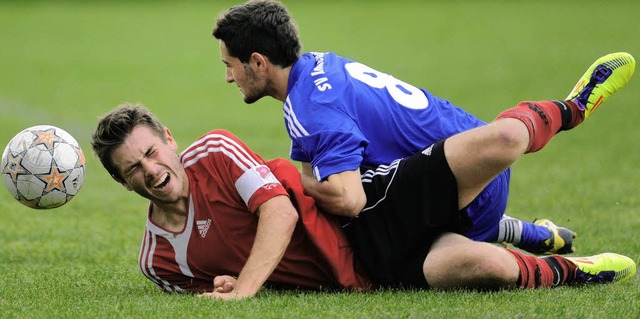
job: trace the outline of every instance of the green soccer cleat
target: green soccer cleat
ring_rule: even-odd
[[[594,62],[580,79],[566,99],[577,103],[581,109],[584,109],[584,118],[589,117],[605,100],[627,84],[634,72],[635,68],[635,60],[629,53],[621,52],[605,55]]]
[[[611,253],[604,253],[598,255],[587,257],[565,257],[577,266],[575,277],[573,284],[596,284],[623,283],[630,280],[635,276],[636,268],[635,262],[631,259],[622,255]]]
[[[552,235],[542,243],[542,246],[538,252],[542,254],[566,254],[573,253],[575,250],[573,246],[573,239],[576,238],[576,233],[564,227],[560,227],[556,225],[551,221],[547,219],[534,220],[534,225],[543,226],[547,228]]]

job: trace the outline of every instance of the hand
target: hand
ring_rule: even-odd
[[[280,262],[290,242],[299,217],[296,210],[288,196],[278,195],[262,203],[258,208],[259,217],[257,230],[251,252],[237,278],[229,276],[216,276],[213,281],[213,291],[199,296],[215,299],[228,300],[237,300],[254,297],[258,292]]]
[[[199,297],[209,298],[213,299],[224,300],[238,300],[250,297],[252,297],[247,295],[241,295],[236,288],[237,278],[230,276],[224,275],[222,276],[216,276],[213,281],[214,285],[214,289],[213,292],[200,294]]]
[[[214,292],[227,293],[233,290],[235,286],[237,279],[234,277],[226,275],[222,275],[224,276],[216,276],[213,281],[214,287]]]

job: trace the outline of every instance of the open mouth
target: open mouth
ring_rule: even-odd
[[[160,189],[167,185],[170,180],[170,176],[169,173],[165,173],[165,177],[162,179],[160,179],[158,183],[153,186],[154,189]]]

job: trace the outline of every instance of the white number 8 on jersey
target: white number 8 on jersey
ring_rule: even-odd
[[[393,99],[403,106],[413,109],[423,109],[429,106],[428,100],[424,93],[416,87],[397,79],[390,75],[380,72],[358,62],[346,63],[345,68],[352,77],[372,87],[380,89],[386,89]]]

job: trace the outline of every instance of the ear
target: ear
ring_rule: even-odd
[[[269,61],[267,57],[259,53],[255,52],[251,54],[250,60],[249,62],[254,69],[254,70],[258,71],[263,71],[263,72],[267,69]]]
[[[164,132],[165,130],[165,138],[167,142],[174,151],[177,151],[178,146],[169,129],[165,127]]]

